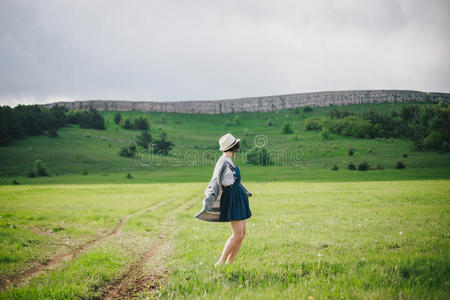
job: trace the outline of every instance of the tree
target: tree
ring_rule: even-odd
[[[104,130],[105,128],[104,122],[104,118],[97,112],[98,111],[90,107],[89,111],[84,111],[75,113],[75,115],[70,118],[73,123],[77,124],[82,128],[90,128]]]
[[[149,126],[148,119],[142,116],[143,117],[139,117],[134,120],[134,128],[140,130],[148,130],[149,128]]]
[[[161,132],[160,135],[160,140],[155,141],[153,149],[153,153],[166,155],[173,149],[171,148],[175,146],[171,141],[166,141],[167,135],[165,132]]]
[[[123,126],[123,128],[126,129],[131,129],[133,128],[133,124],[131,122],[129,118],[128,118],[124,121]]]
[[[150,143],[152,142],[152,138],[151,134],[150,134],[146,131],[145,131],[141,133],[141,135],[137,137],[137,142],[136,140],[137,145],[143,147],[143,148],[148,150],[149,148]]]
[[[114,118],[114,122],[117,124],[119,124],[122,119],[122,117],[120,113],[118,112],[116,112]]]

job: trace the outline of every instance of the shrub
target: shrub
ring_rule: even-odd
[[[229,120],[226,121],[226,126],[229,127],[227,126],[231,126],[231,121]]]
[[[86,170],[84,171],[83,171],[82,175],[88,175],[88,171]]]
[[[20,184],[15,178],[12,182],[13,185],[19,185]]]
[[[406,166],[402,163],[404,162],[398,161],[396,167],[398,169],[404,169]]]
[[[36,176],[36,175],[33,170],[30,170],[28,173],[28,177],[31,178],[37,177]]]
[[[322,117],[312,117],[305,120],[305,129],[308,130],[321,130],[323,126],[326,119]]]
[[[366,162],[361,162],[358,166],[358,170],[361,171],[365,171],[369,169],[369,164]]]
[[[355,114],[347,110],[335,108],[333,108],[330,112],[330,117],[333,118],[343,118],[347,116],[353,115]]]
[[[312,110],[312,107],[308,106],[304,106],[306,107],[303,107],[303,112],[312,112],[313,108]]]
[[[348,166],[348,169],[351,170],[356,170],[356,166],[352,163],[351,162]]]
[[[269,126],[273,126],[273,123],[271,118],[269,118],[266,123],[268,127]]]
[[[292,111],[296,114],[299,114],[301,110],[299,109],[301,108],[296,108]]]
[[[335,164],[332,168],[331,170],[336,171],[338,170],[338,166]]]
[[[331,119],[323,122],[324,125],[326,123],[332,133],[339,134],[347,136],[352,136],[360,138],[369,137],[374,137],[374,132],[373,134],[374,129],[370,122],[371,121],[364,120],[358,116],[348,116],[341,119]]]
[[[257,165],[268,165],[272,164],[268,153],[265,147],[257,148],[259,147],[252,147],[246,154],[245,158],[247,163]]]
[[[116,112],[114,116],[114,121],[116,124],[120,124],[121,120],[122,120],[122,116],[121,115],[119,112]]]
[[[47,169],[45,165],[41,159],[36,159],[38,160],[35,160],[33,168],[36,176],[47,176],[49,175]]]
[[[243,132],[244,137],[245,136],[248,136],[249,135],[249,131],[248,128],[245,128]]]
[[[348,152],[348,154],[349,156],[353,156],[354,154],[354,148],[350,148]]]
[[[284,123],[283,127],[282,128],[282,133],[285,134],[289,134],[293,133],[293,130],[290,124],[291,123],[286,123],[288,122]]]
[[[329,139],[330,135],[330,131],[327,129],[329,128],[323,127],[320,135],[322,139],[327,140]]]
[[[128,173],[126,177],[128,179],[132,179],[133,177],[131,173]]]
[[[380,170],[384,170],[385,168],[383,165],[379,164],[377,164],[376,169]]]
[[[241,125],[241,122],[239,117],[237,116],[235,116],[233,120],[233,123],[238,126]]]
[[[126,129],[131,129],[133,128],[133,124],[132,124],[130,119],[128,117],[123,123],[123,128]]]
[[[50,137],[58,137],[57,129],[56,129],[52,127],[50,128],[49,129],[47,135]]]
[[[402,157],[407,158],[408,156],[406,153],[405,154],[404,153]]]
[[[120,156],[127,157],[133,157],[135,154],[136,150],[136,146],[134,145],[130,145],[129,147],[125,146],[121,147],[121,148],[118,153]]]

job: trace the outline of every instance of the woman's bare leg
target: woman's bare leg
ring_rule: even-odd
[[[246,228],[246,221],[244,220],[242,221],[240,221],[242,225],[242,230],[243,234],[242,239],[237,242],[231,251],[228,257],[226,262],[231,264],[234,259],[239,251],[243,241],[244,236],[245,238]]]
[[[241,246],[238,244],[242,243],[242,241],[245,235],[245,221],[231,221],[231,222],[233,233],[229,238],[226,243],[223,250],[222,254],[219,260],[216,264],[224,263],[226,259],[230,256],[230,253],[234,250],[232,249],[236,249],[236,246]],[[234,254],[233,257],[234,259]]]

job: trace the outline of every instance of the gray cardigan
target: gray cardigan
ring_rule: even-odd
[[[202,210],[194,216],[195,218],[206,221],[215,222],[219,222],[220,210],[220,199],[222,194],[223,188],[221,183],[228,163],[232,169],[234,167],[226,161],[224,154],[218,160],[215,166],[213,174],[209,183],[207,187],[204,192],[205,196],[202,202],[203,206]],[[252,193],[248,192],[241,182],[241,187],[248,196],[252,196]]]

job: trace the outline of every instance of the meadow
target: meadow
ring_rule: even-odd
[[[333,172],[323,172],[331,169],[336,164],[340,170],[345,170],[350,162],[357,164],[364,161],[368,162],[371,167],[381,166],[388,170],[394,170],[397,162],[402,161],[412,173],[425,177],[429,175],[441,178],[450,178],[450,154],[431,151],[414,151],[412,141],[404,139],[361,139],[331,134],[328,140],[321,139],[320,132],[304,130],[304,120],[314,116],[327,116],[333,107],[319,107],[310,112],[301,112],[297,114],[292,110],[268,112],[209,115],[147,112],[121,112],[123,119],[141,116],[150,116],[152,123],[149,132],[155,140],[161,131],[166,132],[169,140],[175,144],[172,155],[168,157],[150,154],[142,151],[134,158],[121,157],[117,153],[121,147],[135,141],[140,131],[123,129],[113,121],[115,112],[101,112],[105,119],[106,130],[82,129],[75,125],[63,128],[58,131],[59,137],[35,136],[13,141],[11,145],[0,147],[0,184],[11,184],[14,179],[27,184],[36,182],[43,183],[64,180],[55,178],[61,176],[72,176],[88,174],[86,181],[90,181],[90,176],[96,176],[95,182],[109,183],[110,176],[120,172],[124,178],[127,172],[145,174],[144,178],[159,182],[165,178],[164,174],[180,175],[186,172],[203,174],[197,179],[191,177],[190,181],[204,181],[209,179],[209,168],[213,166],[220,153],[218,149],[218,138],[228,131],[245,141],[250,146],[258,143],[264,145],[278,157],[274,165],[274,169],[263,173],[284,173],[283,179],[321,178],[331,180],[336,176]],[[367,104],[345,106],[348,110],[358,112],[370,109],[380,112],[389,113],[392,109],[399,110],[405,103]],[[51,178],[41,178],[27,179],[27,175],[36,159],[42,159],[48,168]],[[293,126],[294,134],[281,134],[281,128],[286,121]],[[236,116],[240,117],[240,125],[231,124],[227,126],[227,122]],[[259,172],[259,167],[253,168],[249,165],[250,171],[250,179]],[[348,152],[350,148],[354,148],[354,155],[349,157]],[[266,121],[270,118],[273,122],[273,126],[268,126]],[[347,176],[355,178],[365,175],[355,174]],[[244,164],[241,154],[238,163]],[[415,178],[401,175],[401,179]],[[260,180],[262,175],[257,175],[254,180]],[[84,180],[69,177],[77,181]]]
[[[103,185],[37,185],[0,187],[2,198],[0,225],[2,237],[0,247],[2,283],[1,299],[96,299],[132,295],[138,299],[151,298],[190,299],[196,298],[215,299],[245,298],[260,299],[350,299],[444,299],[448,297],[449,255],[449,180],[408,180],[403,181],[331,182],[243,182],[254,195],[250,200],[253,215],[247,222],[247,233],[241,250],[233,265],[214,268],[224,243],[232,231],[228,223],[210,223],[194,219],[193,215],[201,208],[202,183],[175,183]],[[44,268],[35,269],[44,262]]]
[[[414,150],[412,141],[404,139],[359,139],[331,134],[329,140],[322,139],[319,132],[304,130],[304,121],[311,116],[326,116],[333,107],[319,107],[310,112],[295,113],[293,109],[270,112],[209,115],[143,112],[121,112],[123,118],[149,116],[152,121],[150,132],[155,139],[163,130],[175,145],[173,157],[142,153],[133,159],[117,155],[119,148],[135,140],[140,131],[123,129],[113,121],[115,112],[101,112],[105,119],[106,130],[83,129],[75,125],[58,129],[58,137],[36,136],[14,141],[0,149],[0,299],[123,299],[129,297],[140,299],[383,299],[449,299],[449,265],[450,153]],[[238,152],[236,161],[242,171],[243,183],[253,195],[249,200],[253,215],[248,221],[246,238],[233,265],[213,268],[230,233],[230,224],[205,222],[192,218],[201,208],[203,195],[219,153],[217,139],[227,131],[251,145],[264,144],[270,152],[286,154],[270,166],[247,165],[243,159],[245,151]],[[392,109],[399,110],[405,103],[351,105],[344,107],[357,113],[368,109],[389,113]],[[30,178],[26,175],[36,159],[43,159],[51,176]],[[347,165],[351,162],[357,164],[364,161],[377,168],[366,171],[349,171]],[[289,122],[295,131],[291,134],[280,134],[284,122]],[[395,169],[398,160],[406,165],[406,169]],[[239,116],[240,125],[226,123]],[[347,155],[350,148],[354,148],[354,156]],[[266,125],[269,118],[273,121],[273,126]]]

